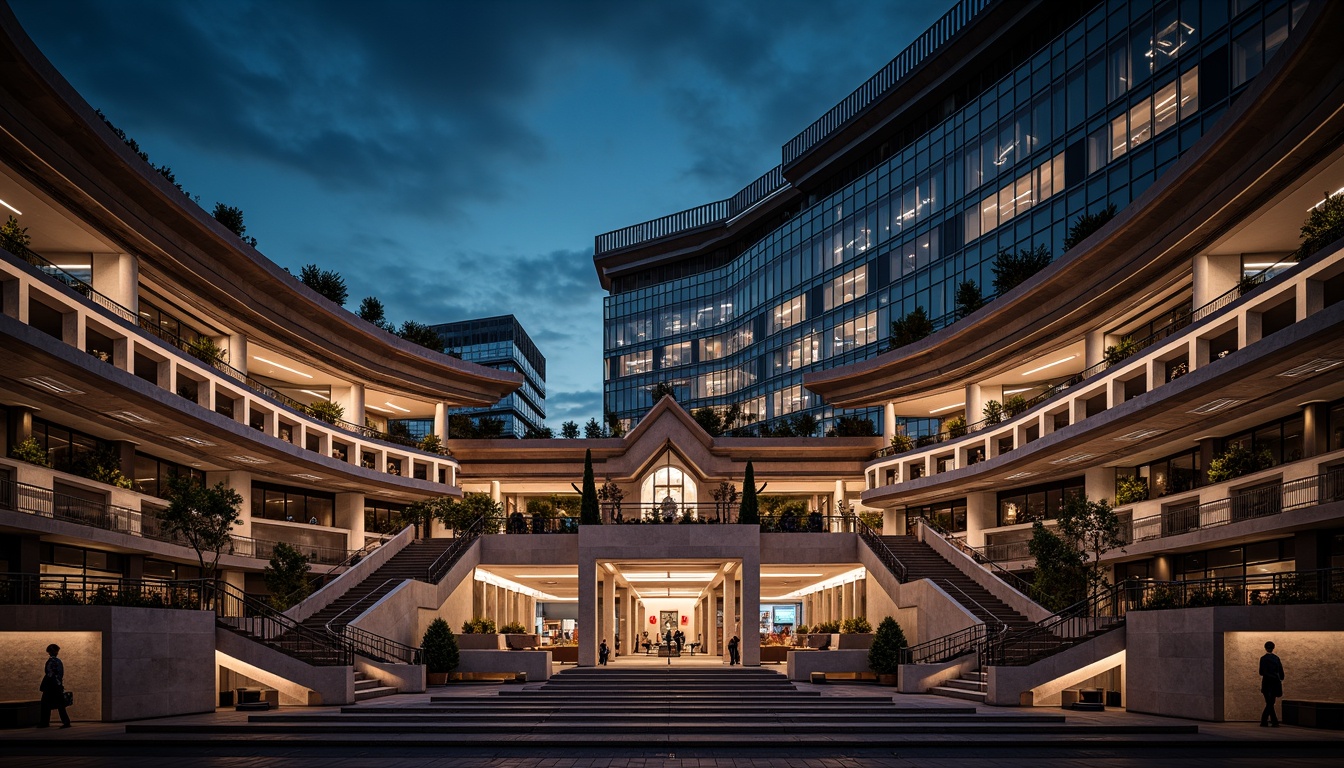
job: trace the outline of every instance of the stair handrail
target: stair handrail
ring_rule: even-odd
[[[1105,586],[1095,590],[1087,597],[1028,627],[1006,633],[987,646],[987,665],[1000,666],[1026,666],[1072,645],[1070,641],[1088,633],[1078,630],[1115,629],[1124,623],[1126,605],[1123,598],[1134,585],[1128,580],[1113,585]],[[1010,655],[1010,649],[1018,652]]]
[[[391,591],[383,592],[383,588],[389,585],[397,585],[410,579],[388,579],[327,621],[324,626],[327,632],[349,642],[357,654],[385,663],[421,664],[422,648],[408,645],[360,628],[350,626],[349,621],[339,624],[339,620],[356,609],[361,609],[352,614],[351,621],[368,609],[360,607],[376,595],[379,600]]]
[[[976,563],[986,567],[997,576],[1011,587],[1040,605],[1044,605],[1043,599],[1044,595],[1037,587],[1019,576],[1003,568],[993,561],[985,557],[959,537],[954,536],[948,531],[921,514],[915,518],[943,539],[966,554]]]
[[[280,652],[314,666],[352,666],[354,652],[352,645],[339,636],[311,629],[295,621],[266,603],[248,595],[237,587],[217,578],[208,584],[207,609],[213,608],[217,623],[223,626],[241,630],[249,637]],[[285,643],[278,642],[284,637]]]
[[[988,616],[1000,624],[1004,624],[995,614],[950,581],[945,579],[930,578],[930,581],[943,588],[951,588],[961,595],[961,597],[973,604]]]
[[[308,595],[313,594],[321,588],[313,588],[341,568],[348,568],[362,560],[364,556],[381,547],[385,543],[381,539],[367,542],[360,549],[351,551],[345,560],[338,564],[332,566],[324,573],[315,573],[307,580],[306,585],[299,587],[283,596],[282,601],[292,606]]]
[[[474,541],[482,535],[486,522],[486,515],[481,515],[465,528],[454,533],[453,544],[427,568],[426,581],[431,584],[437,584]]]
[[[858,533],[860,537],[869,547],[878,558],[897,578],[898,582],[905,583],[908,579],[908,569],[896,556],[878,534],[860,518],[855,518]]]

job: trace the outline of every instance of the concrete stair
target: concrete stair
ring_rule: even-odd
[[[642,669],[578,668],[558,673],[542,684],[502,685],[497,695],[474,695],[470,692],[341,708],[338,712],[299,711],[252,715],[245,722],[217,723],[146,722],[126,725],[127,734],[200,740],[249,738],[360,747],[380,740],[401,745],[596,746],[646,748],[652,745],[703,746],[752,745],[873,746],[896,742],[993,741],[999,739],[1127,739],[1197,734],[1195,726],[1181,724],[1131,725],[1074,724],[1057,712],[978,711],[976,707],[953,705],[896,705],[889,690],[873,686],[860,693],[852,688],[834,692],[822,687],[801,690],[776,671],[761,669]]]
[[[303,620],[302,624],[307,628],[324,632],[329,621],[340,616],[338,625],[342,626],[355,618],[361,610],[341,616],[348,608],[363,600],[362,608],[367,608],[404,581],[410,579],[425,581],[428,568],[454,543],[452,538],[413,541],[357,585],[353,586],[329,605]]]
[[[1005,624],[1012,630],[1024,629],[1033,626],[1033,622],[1003,602],[940,555],[928,545],[911,536],[881,536],[882,540],[907,569],[907,581],[925,578],[930,579],[977,618],[989,625]]]
[[[943,685],[931,688],[927,692],[931,694],[977,702],[984,703],[988,692],[988,682],[986,673],[979,671],[963,674],[960,678],[946,681]]]
[[[360,702],[398,693],[398,688],[381,685],[381,681],[375,679],[360,671],[354,671],[355,702]]]

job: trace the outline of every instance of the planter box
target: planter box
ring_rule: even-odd
[[[552,661],[555,663],[566,663],[577,664],[578,656],[578,645],[570,645],[568,646],[546,646],[541,650],[549,650],[552,655]]]
[[[870,649],[873,643],[874,633],[853,633],[839,635],[839,641],[838,648],[842,650],[866,650]]]
[[[787,654],[790,649],[788,646],[770,646],[760,646],[760,663],[777,663],[781,664],[787,662]]]
[[[501,635],[492,633],[493,634],[465,634],[457,635],[459,650],[501,650],[505,649]]]
[[[451,673],[427,673],[427,684],[433,686],[439,686],[446,685]]]
[[[509,650],[537,650],[539,645],[539,635],[535,634],[508,634],[502,636],[504,640],[504,647]]]

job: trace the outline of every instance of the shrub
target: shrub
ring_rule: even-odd
[[[1051,254],[1046,246],[1042,245],[1032,249],[1024,249],[1015,254],[1009,250],[1000,251],[995,257],[992,267],[994,275],[994,287],[997,294],[1001,296],[1027,280],[1037,272],[1050,264]]]
[[[958,284],[955,294],[954,302],[956,319],[961,319],[971,314],[984,306],[986,302],[979,287],[974,281],[966,280]]]
[[[309,581],[309,558],[289,543],[279,542],[273,548],[272,555],[262,574],[263,580],[271,593],[269,601],[274,608],[281,611],[286,610],[304,599],[311,592],[311,585]]]
[[[1344,194],[1331,195],[1327,192],[1323,201],[1312,209],[1301,229],[1301,245],[1294,255],[1299,259],[1307,257],[1327,246],[1344,236]]]
[[[1114,500],[1116,505],[1124,505],[1146,500],[1149,494],[1147,482],[1143,478],[1135,475],[1118,478]]]
[[[327,423],[334,423],[338,420],[342,419],[344,415],[344,408],[339,404],[329,400],[319,399],[305,406],[304,409],[306,413],[314,418]]]
[[[1138,343],[1131,336],[1124,336],[1117,344],[1107,347],[1103,353],[1104,359],[1109,366],[1113,366],[1118,364],[1139,351]]]
[[[0,226],[0,246],[15,255],[23,256],[28,249],[31,242],[31,236],[27,234],[27,228],[20,226],[18,220],[11,215],[4,224]]]
[[[1148,592],[1142,602],[1142,610],[1161,610],[1179,608],[1182,602],[1179,592],[1175,589],[1167,586],[1157,586]]]
[[[1081,214],[1071,227],[1063,243],[1064,250],[1067,251],[1100,229],[1117,215],[1117,207],[1113,204],[1108,204],[1107,207],[1095,214]]]
[[[873,672],[879,675],[892,675],[897,674],[908,642],[900,626],[893,617],[887,616],[880,622],[868,654],[868,663]]]
[[[924,307],[920,305],[900,319],[891,321],[890,328],[890,336],[888,349],[895,349],[913,343],[930,335],[934,332],[933,324]]]
[[[510,622],[500,627],[498,631],[502,634],[524,634],[528,633],[528,629],[518,622]]]
[[[844,620],[841,627],[841,632],[846,634],[863,633],[868,633],[873,631],[871,625],[865,617],[855,617]]]
[[[1193,608],[1202,607],[1239,605],[1239,601],[1232,588],[1213,586],[1211,587],[1199,587],[1190,592],[1186,601],[1186,607]]]
[[[91,469],[87,475],[88,479],[126,489],[132,489],[134,485],[132,480],[123,474],[120,468],[103,464],[98,464]]]
[[[996,400],[990,400],[985,403],[982,409],[982,414],[986,423],[991,425],[1000,423],[1003,419],[1004,413],[1003,405]]]
[[[423,436],[419,442],[418,447],[427,453],[440,454],[444,454],[444,447],[441,439],[435,434],[430,433]]]
[[[423,658],[429,673],[442,674],[450,672],[460,664],[460,655],[456,638],[446,621],[441,618],[436,618],[428,626],[422,639]]]
[[[829,621],[815,624],[812,628],[812,632],[819,634],[838,633],[840,630],[840,621]]]
[[[496,625],[494,621],[490,619],[482,617],[474,617],[474,618],[464,622],[462,626],[462,632],[465,634],[492,634],[496,632]]]
[[[804,624],[798,624],[795,629],[795,634],[804,634],[808,633],[809,629],[808,625]]]
[[[11,449],[10,454],[12,458],[32,464],[45,467],[51,467],[48,455],[35,438],[29,437],[19,442]]]
[[[1027,410],[1028,405],[1026,399],[1020,394],[1014,395],[1006,399],[1003,404],[1004,415],[1011,418]]]
[[[1273,466],[1273,457],[1266,448],[1254,454],[1242,445],[1233,445],[1211,461],[1208,470],[1208,478],[1211,483],[1223,482]]]
[[[944,424],[944,429],[953,438],[964,436],[968,433],[968,425],[964,416],[956,416],[947,420]]]
[[[895,433],[891,440],[891,445],[894,452],[901,453],[912,450],[915,446],[914,440],[910,436],[903,433]]]
[[[185,351],[190,355],[207,364],[212,365],[217,362],[227,362],[227,353],[211,337],[201,335],[187,342]]]

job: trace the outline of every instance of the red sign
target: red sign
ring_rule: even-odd
[[[682,626],[687,626],[689,623],[689,617],[685,615],[680,615],[680,622]]]
[[[649,618],[649,623],[652,625],[656,625],[657,621],[656,617],[653,615],[651,615],[647,618]]]

